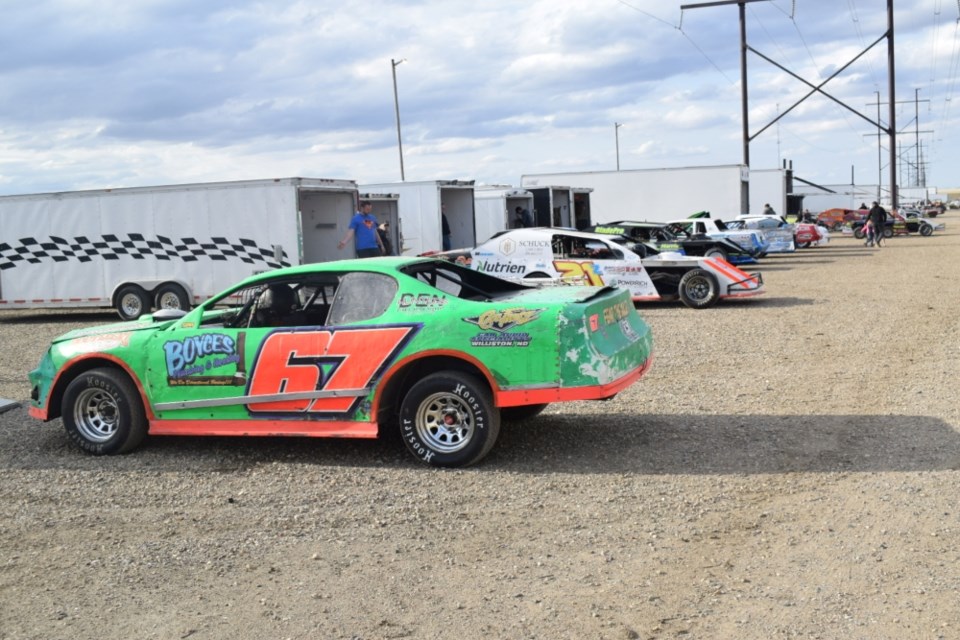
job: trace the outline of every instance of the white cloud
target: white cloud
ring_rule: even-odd
[[[281,0],[270,3],[236,0],[155,0],[117,5],[91,0],[42,0],[6,6],[0,34],[5,44],[0,77],[0,194],[292,175],[353,178],[362,183],[399,178],[390,59],[408,59],[396,69],[408,179],[473,178],[479,182],[518,183],[522,173],[608,169],[614,164],[613,122],[621,122],[621,165],[628,168],[740,162],[742,148],[737,19],[733,7],[715,7],[685,11],[681,25],[680,2],[539,0],[530,3],[417,0],[345,0],[337,5]],[[898,101],[909,101],[918,87],[926,105],[920,115],[929,162],[928,180],[949,183],[959,173],[949,149],[956,147],[957,52],[956,8],[944,5],[937,14],[921,0],[903,1],[897,4]],[[748,42],[814,84],[819,82],[884,33],[886,17],[880,2],[843,6],[826,1],[751,3],[748,15]],[[870,124],[822,96],[813,96],[752,142],[752,158],[773,167],[782,153],[791,153],[798,173],[818,182],[849,175],[851,163],[865,163],[862,174],[872,168]],[[752,54],[748,58],[751,130],[756,131],[810,90],[807,86]],[[883,42],[823,88],[867,115],[879,89],[886,103],[886,50]],[[898,124],[911,121],[908,103]]]

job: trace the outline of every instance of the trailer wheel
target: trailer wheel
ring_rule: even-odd
[[[191,307],[189,298],[184,288],[177,284],[173,283],[167,283],[158,288],[155,297],[155,309],[176,309],[188,311]]]
[[[933,226],[924,222],[919,228],[919,231],[922,236],[930,236],[933,232]]]
[[[122,287],[118,292],[115,299],[115,307],[122,320],[133,320],[150,310],[150,300],[149,296],[143,288],[137,285],[129,284]]]
[[[678,291],[680,299],[686,306],[696,309],[703,309],[711,306],[719,300],[720,292],[716,277],[708,271],[699,269],[692,269],[683,275],[679,284]]]
[[[63,396],[62,412],[64,427],[70,439],[86,452],[95,455],[121,454],[132,450],[138,446],[147,435],[148,426],[143,405],[132,381],[120,371],[106,368],[96,368],[81,374],[68,385]]]

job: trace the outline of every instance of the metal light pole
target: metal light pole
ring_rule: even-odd
[[[623,126],[622,123],[615,122],[615,133],[616,155],[616,165],[617,171],[620,171],[619,141],[618,131],[621,126]]]
[[[397,88],[396,69],[398,65],[407,60],[405,58],[397,61],[391,58],[391,61],[395,107],[397,133],[399,156],[400,163],[401,181],[405,181],[401,132],[399,105]]]

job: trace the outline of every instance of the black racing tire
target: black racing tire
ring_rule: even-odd
[[[720,298],[720,288],[716,277],[707,270],[697,268],[689,271],[683,275],[678,286],[678,293],[681,300],[686,306],[696,309],[704,309],[714,305]]]
[[[885,227],[883,230],[883,237],[885,238],[889,238],[893,237],[894,233],[894,230],[890,227]]]
[[[502,422],[518,422],[531,419],[539,415],[549,405],[547,403],[500,408],[500,414]]]
[[[712,247],[705,252],[704,256],[707,258],[717,258],[725,260],[728,260],[728,254],[723,248],[719,247]]]
[[[934,230],[932,225],[926,223],[922,223],[919,228],[919,233],[923,236],[931,236]]]
[[[174,283],[165,283],[156,290],[154,308],[158,309],[176,309],[185,311],[189,311],[191,307],[190,300],[186,291],[181,285]]]
[[[843,223],[841,222],[835,222],[830,228],[831,230],[835,232],[839,232],[841,231],[843,227]]]
[[[122,371],[106,368],[96,368],[81,374],[68,385],[64,394],[61,408],[64,427],[70,439],[86,452],[95,455],[106,455],[127,453],[141,444],[147,434],[148,426],[143,405],[134,383]]]
[[[115,298],[115,308],[122,320],[133,320],[150,311],[151,307],[150,297],[144,289],[138,285],[132,284],[128,284],[121,287],[118,291]]]
[[[809,241],[805,241],[807,242],[797,242],[796,245],[797,248],[807,248],[811,246],[811,242]]]
[[[856,239],[861,240],[865,238],[866,236],[862,226],[854,229],[853,234]]]
[[[496,442],[500,428],[500,413],[493,403],[490,388],[473,375],[456,371],[443,371],[426,376],[411,387],[402,400],[399,415],[401,436],[408,450],[417,458],[431,465],[445,467],[464,467],[474,464],[487,455]]]

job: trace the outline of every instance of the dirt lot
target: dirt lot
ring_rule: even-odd
[[[21,407],[0,416],[0,639],[263,638],[758,638],[891,639],[960,637],[960,412],[957,400],[960,348],[960,221],[948,212],[946,233],[893,238],[879,251],[836,235],[829,246],[766,259],[761,266],[768,295],[699,312],[675,305],[643,306],[642,312],[655,331],[657,361],[647,377],[610,402],[555,405],[537,420],[505,429],[493,453],[478,467],[456,471],[432,470],[385,442],[286,439],[152,438],[134,454],[103,459],[86,456],[68,443],[60,422],[38,424]],[[2,313],[0,317],[0,397],[27,402],[26,375],[51,337],[73,327],[114,320],[110,314]]]

